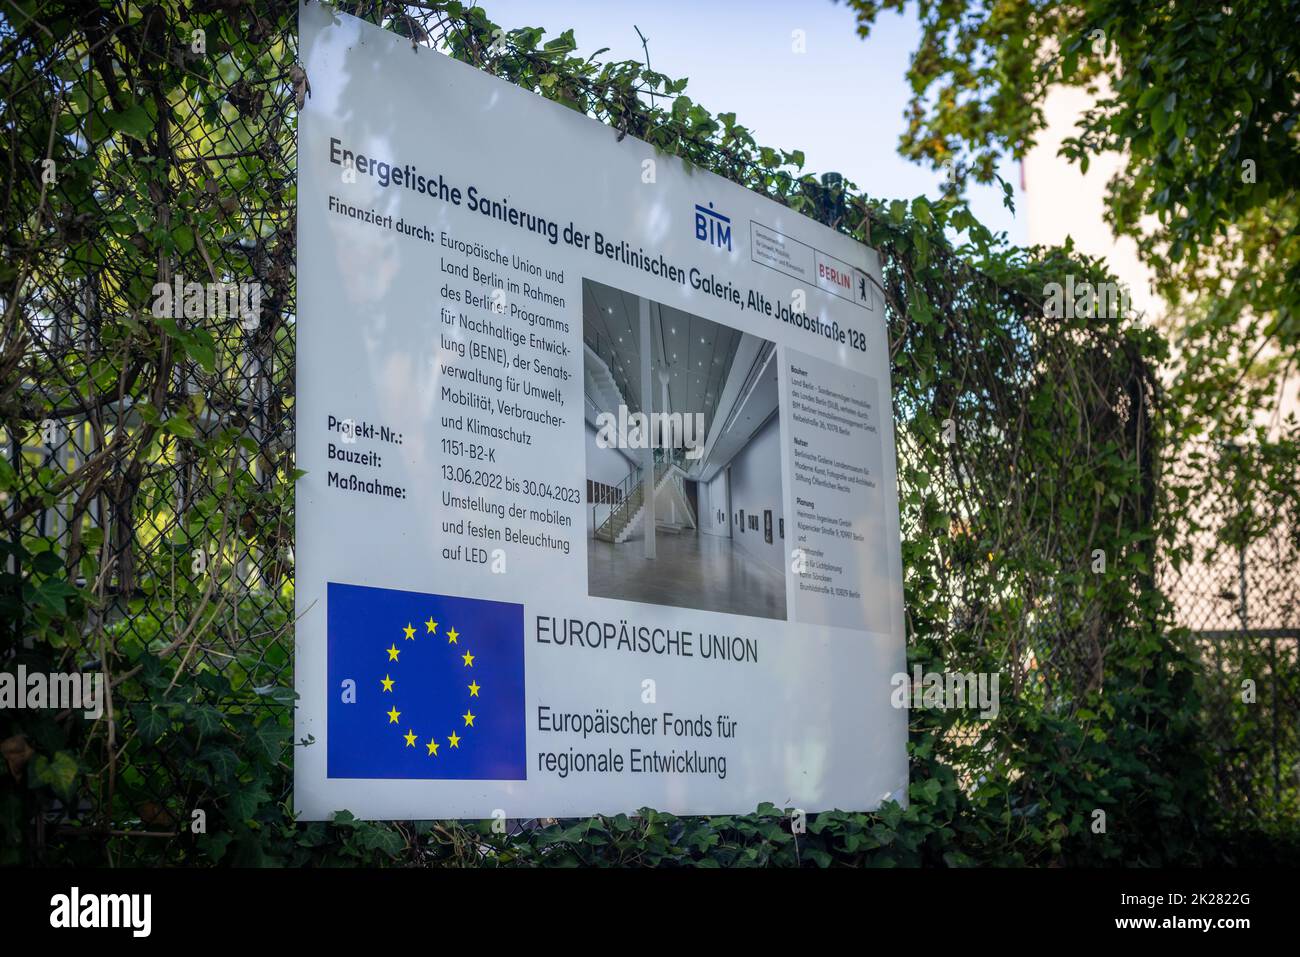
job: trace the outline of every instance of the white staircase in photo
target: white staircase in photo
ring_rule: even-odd
[[[595,537],[601,540],[618,544],[625,542],[642,527],[644,520],[644,483],[637,481],[629,494],[613,509],[608,517],[595,531]],[[679,535],[684,529],[697,527],[695,514],[685,493],[683,482],[684,473],[677,465],[661,461],[655,464],[655,488],[657,501],[665,490],[671,495],[685,521],[674,523],[656,521],[656,531]]]
[[[599,412],[608,412],[618,417],[620,406],[628,405],[606,362],[584,342],[585,357],[584,374],[586,392]]]

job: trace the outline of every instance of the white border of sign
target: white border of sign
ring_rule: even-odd
[[[885,800],[907,801],[906,710],[891,706],[891,677],[905,670],[901,561],[887,339],[876,251],[725,179],[685,164],[587,117],[369,24],[312,2],[300,8],[301,54],[313,92],[299,116],[297,451],[297,575],[295,807],[304,820],[328,819],[341,809],[369,819],[578,816],[651,807],[677,814],[744,813],[765,801],[806,810],[871,810]],[[799,508],[792,482],[790,370],[796,362],[858,390],[875,415],[878,507],[857,517],[881,546],[846,573],[861,592],[861,623],[844,625],[842,612],[819,610],[787,574],[789,622],[587,597],[585,537],[567,555],[514,548],[508,576],[454,567],[443,560],[442,508],[428,491],[440,489],[439,411],[440,264],[445,247],[330,212],[332,194],[360,208],[508,250],[563,272],[562,291],[578,383],[556,407],[570,424],[541,435],[539,443],[519,473],[561,484],[582,483],[581,384],[582,277],[776,341],[781,365],[783,514],[790,543]],[[524,604],[528,772],[524,781],[330,778],[327,766],[328,677],[325,588],[330,581]],[[862,348],[778,320],[628,264],[530,234],[413,191],[379,187],[371,175],[343,185],[330,157],[332,138],[375,157],[386,157],[576,228],[634,240],[649,253],[780,303],[805,279],[809,315],[861,342]],[[629,746],[626,739],[593,742],[539,733],[535,714],[541,704],[585,713],[602,707],[741,718],[742,739],[727,745],[728,777],[676,774],[558,776],[538,771],[541,750]],[[541,640],[536,621],[569,617],[648,624],[666,629],[743,635],[762,650],[749,665],[565,647]],[[382,452],[381,478],[409,492],[401,502],[344,495],[326,485],[329,414],[387,424],[407,438]],[[733,225],[731,249],[698,242],[692,227],[693,207],[704,202],[727,212]],[[647,676],[661,689],[653,708],[635,697]],[[655,163],[655,183],[643,185],[646,160]]]

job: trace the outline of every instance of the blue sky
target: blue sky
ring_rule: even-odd
[[[868,40],[857,37],[852,11],[829,0],[662,0],[649,4],[615,0],[483,0],[488,17],[504,27],[542,26],[550,36],[572,27],[582,55],[609,46],[601,58],[644,59],[634,24],[648,38],[651,67],[672,77],[690,77],[686,93],[713,113],[733,111],[763,145],[804,150],[807,171],[839,171],[873,196],[889,199],[940,195],[941,175],[898,156],[897,148],[909,91],[904,74],[920,33],[914,12],[883,14]],[[1013,244],[1024,245],[1026,233],[1023,213],[1017,219],[1003,206],[1001,188],[970,187],[972,210],[991,230],[1006,232]],[[1000,174],[1017,188],[1017,209],[1021,206],[1018,165],[1007,162]],[[792,32],[804,30],[807,53],[792,53]]]

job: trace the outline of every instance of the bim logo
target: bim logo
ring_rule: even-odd
[[[695,234],[697,239],[718,247],[731,251],[732,245],[731,222],[730,218],[713,209],[712,202],[707,208],[695,204]]]

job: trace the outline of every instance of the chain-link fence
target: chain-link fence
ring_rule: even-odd
[[[22,714],[10,730],[10,769],[48,786],[26,839],[36,860],[50,843],[82,835],[114,861],[113,836],[168,838],[190,828],[192,810],[239,798],[238,749],[250,740],[217,735],[225,712],[242,712],[244,733],[264,737],[269,760],[279,762],[291,688],[295,119],[293,12],[290,4],[146,7],[124,4],[12,4],[0,28],[4,188],[3,358],[5,625],[14,666],[103,680],[105,714],[81,737],[66,712],[50,721]],[[201,680],[186,690],[156,666],[167,657]],[[193,727],[191,736],[166,733],[178,722]]]
[[[1200,496],[1175,545],[1185,559],[1177,571],[1168,569],[1163,583],[1174,605],[1177,624],[1189,630],[1190,646],[1203,664],[1201,679],[1209,735],[1216,757],[1212,771],[1218,802],[1238,814],[1264,821],[1295,820],[1300,811],[1300,547],[1300,484],[1295,473],[1294,448],[1284,442],[1277,445],[1199,447],[1185,458]]]

